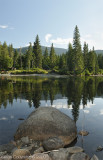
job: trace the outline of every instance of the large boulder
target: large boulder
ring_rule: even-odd
[[[76,137],[77,135],[77,131],[75,123],[71,118],[66,115],[55,108],[49,107],[40,107],[30,114],[28,118],[21,124],[19,126],[14,137],[15,140],[22,139],[20,138],[28,136],[29,138],[30,139],[42,141],[52,137],[58,137],[63,141],[64,145],[70,144]]]

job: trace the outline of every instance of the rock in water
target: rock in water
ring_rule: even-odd
[[[49,157],[50,156],[52,160],[70,160],[70,158],[69,153],[68,153],[63,149],[62,149],[58,151],[52,151],[49,153]]]
[[[87,154],[80,152],[81,153],[76,153],[71,156],[70,160],[90,160],[89,156]]]
[[[84,131],[80,131],[79,134],[83,136],[87,136],[89,133],[90,132]]]
[[[72,154],[82,152],[84,151],[83,148],[76,146],[72,147],[66,148],[67,152],[71,153]]]
[[[20,138],[28,136],[29,138],[30,139],[42,141],[47,139],[51,137],[58,137],[63,141],[64,145],[70,144],[76,137],[77,135],[77,131],[75,123],[71,118],[66,115],[55,108],[49,107],[40,107],[30,114],[28,118],[21,124],[19,126],[14,137],[15,140],[22,139]]]

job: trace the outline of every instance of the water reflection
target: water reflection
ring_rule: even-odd
[[[15,133],[21,121],[17,120],[20,118],[26,119],[31,112],[36,108],[43,106],[50,106],[58,108],[63,112],[71,117],[76,123],[78,131],[84,130],[89,131],[90,134],[82,139],[83,138],[78,134],[76,145],[84,147],[84,150],[91,156],[95,154],[102,160],[103,152],[96,152],[96,148],[100,145],[103,145],[102,143],[103,135],[102,137],[103,129],[102,125],[103,119],[103,77],[78,77],[72,78],[74,77],[69,78],[37,77],[22,77],[18,76],[16,77],[1,77],[0,80],[0,144],[4,144],[9,142],[12,140]]]
[[[40,101],[43,100],[47,101],[49,99],[52,106],[54,101],[57,97],[64,98],[62,97],[67,97],[67,99],[68,107],[72,106],[72,113],[75,123],[78,119],[79,113],[79,108],[82,103],[84,109],[88,101],[93,103],[94,97],[103,96],[103,78],[101,77],[85,77],[79,78],[81,77],[71,78],[61,78],[57,79],[53,78],[49,78],[43,77],[45,78],[35,77],[4,77],[6,78],[2,77],[0,79],[0,108],[3,104],[4,108],[6,108],[8,103],[12,104],[13,106],[13,99],[18,99],[16,98],[23,99],[24,99],[28,101],[29,107],[31,107],[33,103],[33,105],[36,109],[37,108],[40,106]]]

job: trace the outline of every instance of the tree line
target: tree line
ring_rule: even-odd
[[[32,47],[32,43],[30,43],[28,48],[24,54],[21,51],[21,47],[19,51],[17,49],[13,49],[13,45],[12,44],[8,46],[7,45],[5,41],[2,45],[0,42],[0,70],[4,70],[19,69],[33,70],[35,68],[41,68],[47,70],[52,70],[61,74],[71,74],[75,75],[79,74],[88,75],[92,74],[93,75],[97,74],[102,73],[103,65],[103,55],[99,55],[97,56],[94,50],[94,46],[92,50],[89,50],[88,45],[85,41],[84,43],[83,50],[82,48],[80,40],[80,35],[79,30],[77,25],[74,30],[73,39],[73,44],[69,43],[67,52],[62,54],[63,55],[57,55],[55,52],[55,50],[53,44],[51,46],[50,53],[48,52],[48,48],[46,47],[44,52],[42,55],[42,50],[40,44],[39,36],[37,35],[34,43]]]

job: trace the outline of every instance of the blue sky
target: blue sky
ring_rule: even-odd
[[[89,45],[89,48],[95,47],[95,49],[103,49],[103,0],[0,0],[0,41],[3,43],[5,40],[8,44],[12,43],[14,47],[22,47],[27,46],[29,42],[34,42],[37,34],[39,35],[41,45],[47,46],[51,46],[51,42],[52,44],[53,42],[55,47],[66,48],[68,47],[68,42],[72,42],[73,32],[76,25],[80,28],[79,29],[81,37],[81,43],[83,44],[85,40]]]

